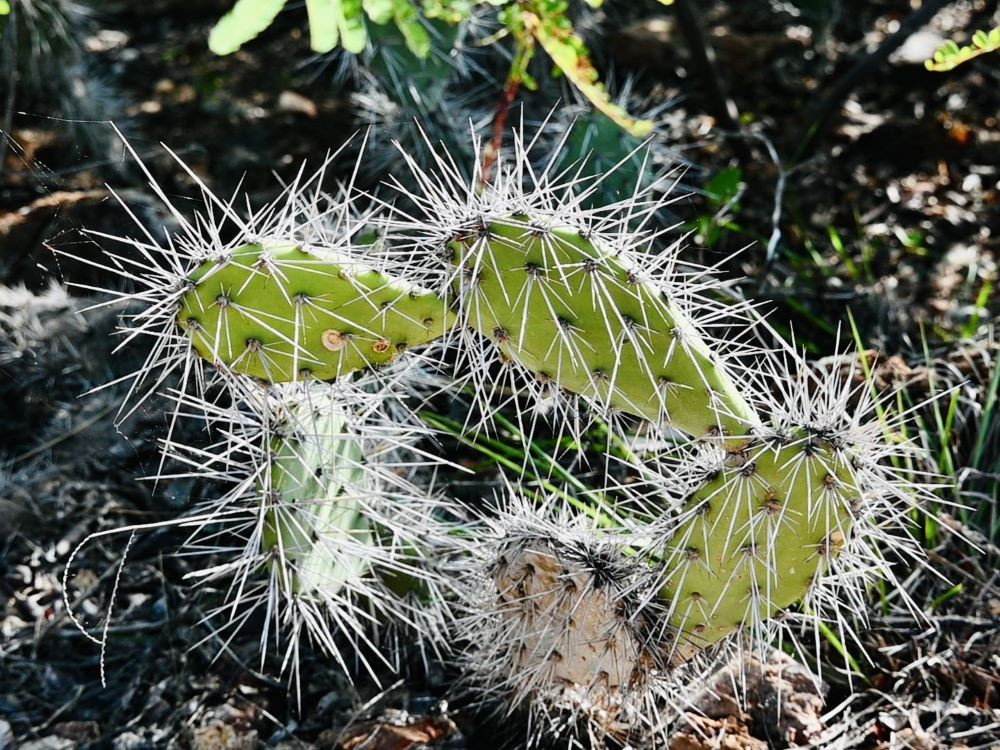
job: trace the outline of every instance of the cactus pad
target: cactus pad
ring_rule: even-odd
[[[441,336],[454,320],[438,296],[404,284],[348,258],[295,245],[244,244],[223,258],[204,263],[188,278],[189,289],[183,298],[178,320],[200,354],[214,364],[222,364],[236,372],[271,382],[290,382],[308,375],[327,381],[365,367],[385,365],[409,347],[418,346]]]
[[[669,542],[668,577],[662,593],[672,607],[671,623],[680,631],[687,645],[696,649],[719,641],[729,634],[756,625],[805,598],[815,580],[829,569],[829,564],[847,541],[860,495],[850,458],[843,450],[818,437],[802,434],[777,447],[754,441],[738,453],[730,453],[705,472],[704,483],[693,492],[685,503],[683,521]]]
[[[359,496],[366,479],[360,443],[347,429],[343,416],[330,408],[314,411],[313,404],[303,403],[296,407],[299,426],[307,428],[300,434],[273,438],[273,452],[268,483],[261,490],[267,512],[262,541],[264,551],[269,552],[282,590],[287,594],[333,596],[350,580],[365,574],[367,563],[365,555],[354,552],[372,543],[372,528]]]
[[[535,228],[527,217],[515,217],[455,239],[452,244],[453,262],[461,266],[459,291],[466,322],[498,344],[503,353],[543,379],[609,407],[659,423],[666,423],[696,436],[721,433],[742,435],[747,431],[750,409],[732,384],[719,359],[711,351],[691,321],[661,290],[642,280],[640,269],[630,268],[621,255],[571,228]]]

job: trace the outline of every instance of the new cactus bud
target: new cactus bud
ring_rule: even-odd
[[[440,299],[432,293],[409,286],[348,257],[316,248],[263,241],[242,246],[201,265],[188,277],[189,289],[182,297],[178,322],[203,358],[236,372],[273,383],[292,381],[306,377],[329,381],[366,367],[385,365],[407,350],[441,337],[455,319]]]

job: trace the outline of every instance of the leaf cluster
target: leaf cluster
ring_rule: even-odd
[[[949,71],[964,63],[981,55],[1000,50],[1000,26],[990,31],[979,30],[974,33],[971,45],[960,46],[952,40],[948,41],[935,51],[933,57],[925,62],[925,66],[929,71],[942,72]]]
[[[339,46],[353,54],[362,53],[369,41],[368,23],[384,26],[393,23],[403,38],[408,49],[416,58],[426,59],[431,50],[431,40],[425,25],[426,21],[437,21],[452,25],[468,21],[477,6],[498,7],[498,16],[505,29],[494,38],[509,36],[515,40],[516,48],[508,80],[533,89],[537,84],[527,70],[537,47],[541,47],[553,61],[558,73],[563,75],[601,112],[632,136],[644,137],[652,130],[652,123],[631,117],[623,108],[613,103],[584,43],[574,30],[568,0],[305,0],[309,23],[311,48],[318,53],[330,52]],[[238,0],[231,11],[222,18],[211,32],[209,44],[212,51],[221,55],[231,54],[266,30],[285,7],[289,0]],[[602,5],[604,0],[585,0],[592,8]],[[667,6],[674,0],[659,0]]]
[[[311,48],[318,53],[328,53],[339,46],[356,55],[364,50],[369,40],[367,22],[382,26],[393,23],[402,35],[408,48],[417,58],[425,59],[431,51],[430,37],[420,18],[439,19],[455,25],[469,18],[475,4],[496,4],[507,0],[424,0],[419,4],[413,0],[306,0]],[[224,55],[233,53],[267,29],[287,4],[288,0],[237,0],[236,4],[216,25],[209,38],[209,48],[217,54]]]

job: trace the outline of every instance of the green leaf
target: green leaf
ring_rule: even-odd
[[[653,130],[653,122],[632,118],[624,109],[612,102],[593,65],[581,40],[575,34],[565,15],[560,14],[556,17],[542,17],[531,11],[523,10],[522,17],[525,28],[545,50],[559,69],[596,108],[633,136],[643,138]]]
[[[0,0],[0,16],[6,16],[10,14],[11,10],[11,6],[7,0]]]
[[[422,24],[416,9],[408,0],[395,0],[395,8],[394,12],[395,22],[403,36],[407,47],[417,58],[426,59],[431,51],[431,42],[429,34]]]
[[[340,0],[306,0],[310,37],[310,46],[313,51],[320,53],[326,53],[331,51],[337,46],[339,39],[339,28],[337,14],[337,6]]]
[[[363,6],[365,11],[372,22],[379,25],[383,25],[392,19],[394,13],[393,0],[363,0]]]
[[[255,38],[263,31],[268,28],[286,4],[286,0],[238,0],[233,9],[222,18],[211,31],[209,38],[209,48],[217,55],[227,55],[236,51],[245,43]]]
[[[948,40],[935,51],[931,59],[925,61],[925,66],[928,70],[941,72],[951,70],[960,65],[981,55],[1000,50],[1000,26],[989,31],[977,30],[972,37],[972,45],[961,47],[952,40]]]
[[[364,50],[368,40],[367,31],[365,24],[362,0],[334,0],[337,7],[338,17],[338,24],[340,28],[343,49],[356,54]]]
[[[738,167],[731,167],[722,170],[718,173],[704,186],[704,190],[709,200],[718,205],[725,205],[738,194],[742,181],[742,170]]]

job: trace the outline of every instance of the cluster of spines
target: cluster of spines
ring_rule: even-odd
[[[191,574],[228,592],[212,613],[219,632],[239,629],[262,614],[262,658],[272,645],[281,651],[283,667],[296,670],[301,639],[313,640],[350,674],[358,663],[377,676],[379,665],[397,666],[377,645],[377,632],[384,627],[406,625],[433,643],[440,624],[439,609],[421,605],[425,598],[442,599],[446,585],[425,551],[439,544],[452,528],[445,523],[447,504],[418,487],[410,478],[432,459],[421,454],[418,443],[426,431],[413,420],[409,425],[393,404],[402,394],[386,388],[386,372],[379,376],[327,384],[314,381],[264,389],[249,381],[238,386],[242,394],[235,406],[217,407],[185,395],[181,409],[207,417],[217,443],[206,447],[172,443],[165,447],[171,459],[187,467],[179,474],[228,484],[231,488],[196,510],[196,530],[186,544],[188,554],[226,555],[230,561]],[[402,379],[404,365],[392,377]]]
[[[597,747],[606,740],[640,742],[662,731],[657,706],[666,694],[662,622],[654,606],[656,577],[642,559],[629,558],[624,538],[600,534],[585,520],[511,493],[484,521],[484,530],[472,544],[460,580],[452,640],[472,691],[503,715],[521,714],[527,718],[527,742],[532,746],[561,738],[572,746],[587,739]]]

